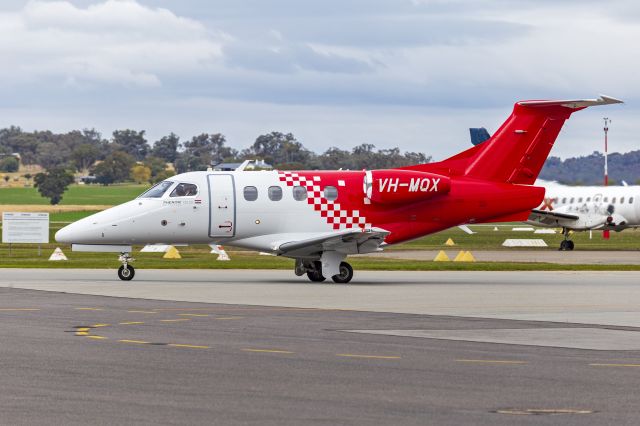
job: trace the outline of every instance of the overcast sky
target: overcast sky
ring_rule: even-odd
[[[511,111],[514,102],[521,99],[590,98],[602,93],[623,99],[625,105],[595,108],[575,114],[565,126],[551,154],[563,157],[587,154],[603,148],[602,116],[610,116],[610,151],[624,152],[640,149],[640,5],[637,1],[541,0],[522,1],[390,0],[226,0],[93,0],[41,1],[3,0],[0,4],[0,127],[18,125],[27,130],[46,129],[57,131],[94,127],[108,137],[117,128],[145,129],[151,142],[172,131],[186,139],[203,132],[222,132],[233,147],[248,147],[258,135],[274,130],[293,133],[307,147],[319,153],[331,146],[349,148],[361,143],[424,152],[440,160],[470,146],[467,128],[484,126],[493,133]]]

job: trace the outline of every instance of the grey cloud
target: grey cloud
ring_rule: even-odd
[[[354,74],[372,71],[371,65],[364,61],[335,54],[318,53],[310,47],[303,44],[289,43],[282,43],[278,46],[265,46],[258,43],[233,42],[227,44],[223,49],[223,54],[228,64],[232,67],[239,67],[251,70],[275,73],[293,73],[303,70],[330,73],[337,73]]]

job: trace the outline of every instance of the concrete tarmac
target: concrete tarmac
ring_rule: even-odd
[[[371,271],[356,271],[353,282],[347,285],[338,285],[331,283],[310,283],[306,277],[296,277],[292,271],[273,270],[137,270],[133,281],[123,282],[118,279],[115,270],[29,269],[4,269],[0,275],[0,286],[39,290],[95,295],[193,302],[258,305],[403,313],[566,322],[605,325],[640,327],[640,271],[500,271],[496,272],[426,271],[405,272]]]
[[[509,250],[473,250],[472,253],[477,261],[498,262],[530,262],[560,264],[571,264],[636,265],[640,264],[640,251],[591,251],[581,250],[569,251],[549,250],[511,249]],[[383,252],[369,254],[365,256],[396,259],[429,261],[434,259],[440,250],[387,250]],[[446,247],[444,251],[453,259],[461,249],[454,247]]]

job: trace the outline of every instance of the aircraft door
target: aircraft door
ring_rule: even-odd
[[[232,175],[208,175],[208,186],[210,198],[209,237],[233,237],[235,234],[235,200],[234,181]]]

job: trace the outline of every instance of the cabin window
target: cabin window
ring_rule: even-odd
[[[562,199],[562,204],[566,204],[567,199],[566,198],[566,197]]]
[[[574,202],[574,198],[573,196],[570,200],[570,204],[573,204]]]
[[[270,186],[268,189],[268,198],[272,201],[279,201],[282,199],[283,193],[282,188],[279,186]]]
[[[256,187],[254,186],[246,186],[243,191],[244,199],[248,201],[253,201],[257,200],[258,196],[258,191]]]
[[[174,182],[170,181],[162,181],[151,188],[139,196],[138,198],[158,198],[162,197],[165,192],[172,186]]]
[[[624,202],[625,198],[623,197],[621,197],[620,202],[620,204],[624,204]]]
[[[306,200],[307,196],[307,191],[305,187],[300,186],[297,186],[293,187],[293,196],[296,201],[302,201]]]
[[[612,204],[615,204],[616,202],[616,197],[613,197],[612,200]]]
[[[630,197],[629,200],[629,204],[632,204],[634,199],[634,197]]]
[[[169,197],[174,197],[193,196],[197,195],[198,189],[196,185],[188,183],[179,183],[171,193]]]
[[[581,203],[583,199],[584,198],[580,197],[578,199],[578,203]]]
[[[603,201],[606,203],[607,201],[608,203],[608,197],[604,197]]]
[[[586,201],[589,202],[591,201],[591,197],[587,197]]]
[[[332,186],[326,186],[324,189],[324,198],[328,200],[329,201],[333,201],[337,199],[338,197],[338,191],[336,187]]]

